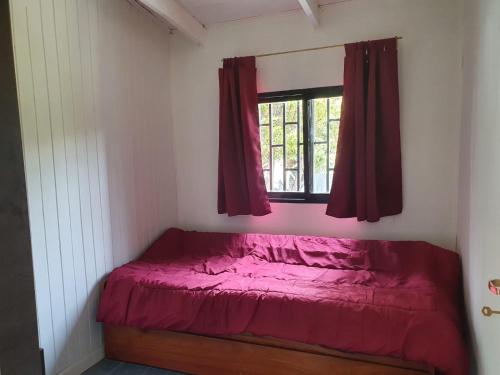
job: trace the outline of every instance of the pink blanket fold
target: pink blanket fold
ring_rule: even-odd
[[[150,329],[174,330],[208,335],[249,333],[321,345],[339,350],[400,358],[431,365],[448,375],[464,375],[468,373],[468,356],[463,337],[462,293],[460,260],[456,253],[422,242],[363,241],[322,237],[283,235],[187,232],[179,229],[169,229],[138,260],[113,270],[102,294],[97,319],[101,322]]]

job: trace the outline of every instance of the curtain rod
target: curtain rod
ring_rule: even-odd
[[[281,55],[286,54],[303,52],[319,50],[333,48],[342,47],[346,45],[344,44],[336,44],[334,45],[330,45],[318,47],[309,48],[292,50],[276,52],[269,53],[256,55],[254,56],[257,58],[272,56]],[[396,36],[397,41],[403,38],[400,36]]]

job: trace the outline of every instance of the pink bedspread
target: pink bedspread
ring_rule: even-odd
[[[140,259],[115,269],[109,277],[102,295],[97,320],[105,323],[152,329],[164,329],[212,335],[249,333],[322,345],[339,350],[394,357],[429,364],[449,375],[468,374],[468,357],[463,337],[463,321],[461,303],[461,274],[459,257],[453,252],[422,242],[361,241],[323,237],[282,235],[203,233],[170,229],[162,235]]]

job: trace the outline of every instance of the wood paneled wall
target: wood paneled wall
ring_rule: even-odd
[[[131,5],[125,0],[10,0],[23,140],[35,278],[40,345],[44,349],[47,373],[79,374],[83,369],[103,356],[101,326],[95,323],[99,283],[111,269],[137,256],[162,230],[176,222],[176,200],[169,100],[167,29],[141,10]]]

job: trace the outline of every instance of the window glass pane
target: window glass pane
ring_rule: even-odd
[[[329,179],[328,188],[328,192],[332,191],[331,190],[333,176],[333,172],[331,169],[329,172]]]
[[[287,191],[292,192],[296,192],[297,190],[298,181],[297,180],[298,178],[297,171],[286,171],[286,185]]]
[[[272,135],[273,145],[283,145],[283,103],[272,103],[271,107],[272,113]]]
[[[329,99],[330,113],[330,119],[340,119],[342,101],[342,97],[333,97]]]
[[[304,169],[305,171],[304,162],[304,149],[303,145],[304,141],[303,136],[304,127],[303,120],[303,112],[304,100],[299,100],[298,103],[298,118],[299,130],[298,128],[299,134],[299,186],[298,190],[301,192],[305,192],[304,183]]]
[[[315,144],[313,150],[313,193],[327,193],[327,149],[326,144]]]
[[[269,135],[269,126],[261,126],[260,129],[261,154],[262,160],[262,167],[265,169],[269,169],[270,157]]]
[[[333,168],[335,164],[335,160],[336,156],[337,146],[339,130],[339,121],[330,121],[329,140],[329,168]]]
[[[322,98],[320,99],[312,99],[313,122],[312,126],[314,137],[314,142],[322,142],[327,141],[327,98]]]
[[[271,103],[272,119],[273,124],[282,124],[283,122],[283,109],[284,103],[282,102]]]
[[[311,101],[312,109],[312,129],[313,139],[310,141],[313,153],[312,162],[312,193],[328,193],[331,185],[332,170],[335,162],[339,129],[339,121],[341,106],[341,97],[333,97],[327,98],[315,99]]]
[[[283,126],[282,124],[278,124],[274,125],[273,123],[272,132],[272,141],[273,145],[282,145],[283,143]]]
[[[284,179],[283,151],[283,146],[273,147],[272,152],[272,191],[284,191],[284,182],[283,177]]]
[[[297,125],[293,124],[287,124],[286,127],[286,168],[297,168],[297,156],[298,150],[297,129]]]
[[[288,101],[275,103],[263,103],[259,104],[260,137],[261,143],[262,164],[267,187],[269,191],[281,192],[285,191],[290,192],[304,191],[304,167],[303,146],[299,147],[299,139],[303,135],[301,134],[303,123],[301,115],[302,112],[303,100]],[[273,146],[280,146],[278,147],[270,147],[269,142],[271,137]],[[284,125],[284,115],[289,123]],[[262,121],[271,121],[269,126]],[[285,137],[285,143],[283,146],[283,134]],[[291,113],[295,110],[295,114]]]
[[[267,192],[268,191],[272,190],[270,188],[270,171],[266,170],[268,171],[264,171],[264,176],[266,188]]]
[[[288,101],[287,103],[286,101],[285,112],[285,121],[289,123],[292,122],[297,122],[298,114],[298,101]]]
[[[269,124],[269,104],[265,103],[266,104],[259,104],[259,122],[261,125],[264,124]]]

